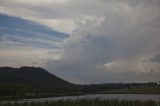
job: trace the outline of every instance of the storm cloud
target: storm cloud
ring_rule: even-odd
[[[47,0],[45,1],[41,0],[38,2],[16,0],[10,4],[10,0],[1,0],[0,3],[1,8],[0,12],[4,14],[8,14],[12,16],[15,16],[34,21],[42,24],[55,30],[61,31],[70,34],[63,41],[59,41],[63,44],[60,48],[61,52],[59,54],[60,58],[56,60],[48,59],[47,65],[44,67],[53,73],[71,82],[80,83],[89,83],[112,82],[138,82],[159,81],[160,69],[160,65],[158,61],[157,54],[160,54],[160,4],[159,0],[113,0],[65,0],[54,0],[56,1]]]
[[[153,63],[149,58],[156,54],[160,52],[159,44],[160,46],[159,26],[160,22],[159,21],[160,15],[159,11],[160,9],[156,2],[140,1],[142,2],[132,2],[123,0],[118,2],[106,1],[99,4],[102,8],[97,9],[97,15],[92,19],[88,19],[85,23],[79,21],[77,29],[73,31],[72,35],[64,41],[64,52],[60,60],[53,62],[49,62],[48,65],[49,69],[56,70],[56,74],[66,78],[66,79],[71,80],[77,82],[88,83],[111,82],[123,82],[127,81],[131,82],[135,82],[142,81],[140,82],[154,81],[159,80],[158,75],[160,75],[159,69],[160,69],[159,64]],[[90,7],[91,11],[92,14],[92,8]],[[90,4],[87,6],[91,6]]]

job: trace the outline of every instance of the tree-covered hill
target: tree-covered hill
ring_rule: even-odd
[[[3,95],[23,95],[37,93],[65,93],[72,92],[75,88],[76,87],[75,85],[68,82],[50,73],[44,69],[43,68],[27,67],[16,68],[6,67],[0,67],[0,96]]]
[[[70,85],[70,83],[48,72],[44,69],[41,68],[29,67],[14,68],[8,67],[1,67],[0,70],[0,83],[3,84],[18,84],[31,85],[36,87],[40,87],[45,86],[43,87],[54,86],[65,86]]]

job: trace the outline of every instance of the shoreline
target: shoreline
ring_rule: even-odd
[[[106,94],[111,95],[117,95],[115,94],[120,95],[160,95],[160,93],[157,94],[153,93],[90,93],[86,94],[73,94],[75,95],[71,94],[69,94],[65,95],[67,94],[63,95],[46,95],[32,96],[0,96],[0,101],[11,101],[9,100],[13,101],[11,100],[16,101],[26,99],[26,100],[29,99],[36,99],[51,98],[66,97],[70,97],[74,96],[77,97],[75,96],[79,97],[78,96],[93,95],[108,95]]]

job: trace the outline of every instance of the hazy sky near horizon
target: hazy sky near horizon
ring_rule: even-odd
[[[28,66],[36,66],[45,68],[50,72],[68,81],[76,83],[94,83],[117,82],[137,82],[160,81],[160,5],[160,0],[0,0],[0,66],[11,66],[15,67]]]

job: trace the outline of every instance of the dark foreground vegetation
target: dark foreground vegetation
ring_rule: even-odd
[[[75,100],[64,100],[52,101],[48,102],[50,101],[42,102],[28,102],[20,103],[16,102],[12,103],[11,102],[5,103],[0,103],[0,106],[160,106],[160,100],[159,102],[151,101],[141,101],[137,100],[135,101],[121,100],[123,101],[118,100],[114,99],[116,100],[108,100],[92,99],[82,99],[78,100],[79,99]]]
[[[77,93],[79,86],[70,83],[50,73],[44,69],[41,68],[29,67],[14,68],[8,67],[0,67],[0,99],[4,99],[9,98],[7,99],[26,98],[44,97],[55,96],[68,95],[72,95],[75,93]]]
[[[29,67],[14,68],[8,67],[0,67],[0,100],[11,99],[33,98],[49,97],[62,96],[74,95],[91,94],[160,94],[160,86],[157,82],[141,83],[107,83],[99,84],[79,85],[73,84],[62,79],[50,73],[44,69],[41,68]]]

